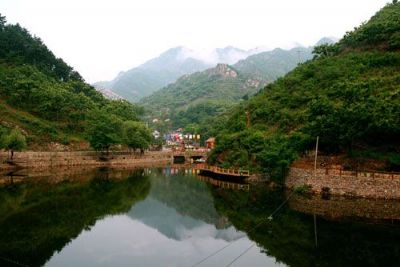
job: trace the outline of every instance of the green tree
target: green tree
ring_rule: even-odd
[[[96,150],[104,150],[108,151],[111,145],[113,145],[121,143],[121,131],[122,121],[118,118],[110,115],[99,112],[91,115],[86,129],[86,134],[92,148]]]
[[[0,150],[4,148],[5,147],[4,143],[5,145],[5,139],[7,132],[6,128],[5,128],[0,125]]]
[[[1,15],[1,12],[0,15],[0,29],[1,31],[4,27],[6,23],[6,18],[5,17]]]
[[[19,151],[23,150],[26,146],[26,138],[19,130],[15,129],[3,138],[3,144],[4,148],[8,150],[11,155],[10,154],[10,159],[13,160],[14,152],[15,151]]]
[[[339,46],[335,44],[325,44],[318,46],[314,47],[313,53],[315,56],[315,58],[324,57],[333,56],[337,54],[339,50]]]
[[[150,146],[152,140],[152,136],[150,131],[144,124],[140,122],[130,121],[126,121],[123,126],[122,137],[123,135],[123,143],[126,144],[129,148],[134,149],[141,149],[142,151]]]

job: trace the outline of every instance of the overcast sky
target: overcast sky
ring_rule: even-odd
[[[130,69],[138,65],[172,47],[183,46],[195,49],[209,49],[231,45],[243,49],[265,46],[270,48],[279,47],[287,47],[294,43],[299,43],[307,46],[312,45],[324,36],[342,37],[345,32],[350,30],[367,20],[390,0],[272,0],[94,0],[0,0],[0,13],[6,16],[10,23],[19,23],[33,34],[39,36],[54,53],[76,69],[89,82],[113,79],[119,71]]]

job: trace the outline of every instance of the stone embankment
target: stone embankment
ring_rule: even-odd
[[[138,153],[133,153],[122,151],[116,151],[106,154],[93,151],[53,152],[18,152],[14,154],[13,163],[7,163],[8,156],[7,152],[0,152],[0,169],[11,169],[16,167],[27,168],[49,168],[65,166],[69,167],[78,166],[121,166],[138,165],[169,164],[173,162],[173,159],[176,153],[169,151],[153,151],[147,152],[142,155]],[[187,151],[187,152],[180,153],[187,158],[196,155],[206,155],[206,152]]]
[[[295,194],[289,199],[288,204],[291,209],[308,214],[314,214],[318,216],[332,220],[354,219],[367,220],[373,222],[387,221],[400,222],[400,202],[396,200],[389,201],[385,199],[353,198],[349,198],[338,196],[333,196],[327,199],[315,195],[313,196],[303,196]]]
[[[312,168],[307,168],[291,167],[285,182],[285,184],[288,188],[294,188],[308,186],[315,193],[323,193],[327,194],[347,196],[369,198],[400,199],[400,173],[363,172],[349,171],[345,171],[340,168],[318,168],[315,173]]]

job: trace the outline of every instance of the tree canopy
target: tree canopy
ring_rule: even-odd
[[[11,160],[13,159],[14,151],[20,151],[26,148],[26,139],[24,135],[17,129],[12,129],[9,134],[3,134],[2,140],[0,142],[0,147],[2,146],[3,147],[11,152]]]
[[[138,121],[143,113],[143,109],[126,101],[120,100],[109,100],[105,98],[89,84],[85,83],[78,73],[51,52],[38,37],[34,37],[25,29],[18,25],[6,24],[6,18],[0,15],[0,124],[6,125],[10,128],[17,127],[27,133],[27,145],[38,144],[45,144],[53,141],[68,144],[74,141],[88,138],[87,132],[98,127],[107,132],[103,137],[108,136],[109,140],[102,139],[101,143],[113,143],[118,142],[109,133],[107,128],[115,126],[115,121]],[[90,114],[101,113],[101,121],[111,123],[109,127],[95,119]],[[98,131],[92,131],[93,134],[99,134]],[[90,139],[99,139],[99,135]]]
[[[212,163],[247,167],[261,170],[276,178],[281,178],[290,162],[314,146],[316,137],[320,136],[320,150],[326,153],[345,154],[351,155],[356,152],[364,151],[394,163],[398,161],[400,150],[400,90],[399,86],[400,76],[400,53],[387,46],[387,41],[392,39],[400,24],[400,4],[388,4],[368,22],[347,35],[336,45],[326,45],[315,48],[317,55],[315,59],[300,65],[286,76],[267,86],[257,95],[236,108],[228,117],[227,121],[221,126],[213,125],[221,130],[217,137],[217,146],[210,158]],[[250,124],[248,127],[246,113],[249,113]]]
[[[145,149],[149,147],[152,141],[152,136],[150,131],[149,130],[143,123],[134,121],[127,121],[123,123],[122,138],[123,143],[127,145],[129,148],[136,149]]]

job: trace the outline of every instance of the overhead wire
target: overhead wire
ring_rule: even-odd
[[[255,243],[254,243],[245,250],[238,256],[227,265],[225,266],[228,267],[232,265],[232,264],[242,256],[248,252],[249,250],[255,246]]]
[[[267,217],[262,220],[253,227],[247,231],[246,230],[247,234],[251,233],[253,231],[268,220],[268,222],[272,220],[274,215],[285,205],[294,193],[294,191],[292,191],[284,201]],[[233,244],[237,241],[243,238],[242,236],[241,238],[237,239],[214,252],[205,257],[191,266],[192,267],[196,266],[204,262],[210,258],[216,255],[227,248]],[[241,257],[247,253],[250,249],[256,245],[255,243],[254,243],[227,265],[228,267]]]

